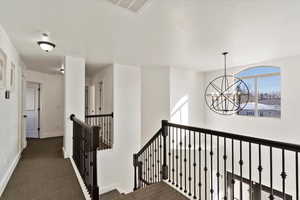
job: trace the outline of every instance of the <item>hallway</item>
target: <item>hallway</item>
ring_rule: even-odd
[[[62,153],[63,137],[56,137],[58,138],[38,139],[34,139],[28,140],[28,146],[24,151],[20,160],[3,194],[0,198],[0,200],[18,200],[22,199],[27,200],[63,200],[67,199],[78,200],[85,200],[71,163],[70,161],[63,158]]]

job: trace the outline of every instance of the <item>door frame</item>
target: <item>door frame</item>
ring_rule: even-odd
[[[37,115],[38,119],[38,139],[42,138],[41,137],[40,131],[41,129],[40,123],[41,121],[40,116],[41,118],[41,83],[33,81],[27,81],[25,80],[26,89],[27,89],[27,84],[29,83],[38,85],[38,94],[37,98],[38,104],[37,112],[38,116]],[[25,128],[25,138],[27,138],[27,132]],[[26,109],[25,110],[26,104],[24,104],[24,113]],[[24,97],[26,97],[26,91],[24,93]],[[26,119],[25,122],[26,124]]]

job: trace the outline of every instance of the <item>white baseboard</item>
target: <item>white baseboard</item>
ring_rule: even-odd
[[[64,131],[62,131],[58,130],[59,131],[44,132],[42,132],[40,133],[40,137],[41,139],[45,138],[58,137],[64,136]]]
[[[91,200],[91,198],[86,187],[82,178],[73,159],[71,156],[70,160],[71,162],[76,175],[81,188],[86,200]]]
[[[13,173],[20,159],[21,153],[18,153],[14,160],[13,161],[11,165],[5,174],[4,178],[1,180],[0,185],[0,196],[1,196],[5,189],[11,177],[11,176]]]
[[[118,188],[116,185],[111,185],[109,186],[104,187],[100,188],[99,189],[99,195],[109,192],[115,189],[119,189]]]
[[[68,157],[68,156],[64,148],[65,147],[62,147],[62,151],[64,159],[67,159]]]

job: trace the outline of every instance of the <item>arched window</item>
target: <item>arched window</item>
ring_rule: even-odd
[[[236,76],[244,81],[247,85],[249,89],[250,95],[249,101],[247,105],[243,110],[238,113],[238,115],[250,116],[263,117],[268,117],[281,118],[281,81],[280,68],[278,67],[261,66],[259,67],[249,68],[238,73]]]

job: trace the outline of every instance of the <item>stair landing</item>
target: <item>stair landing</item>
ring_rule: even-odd
[[[189,200],[186,197],[164,182],[159,182],[161,183],[154,184],[125,195],[122,195],[117,198],[111,200]]]

